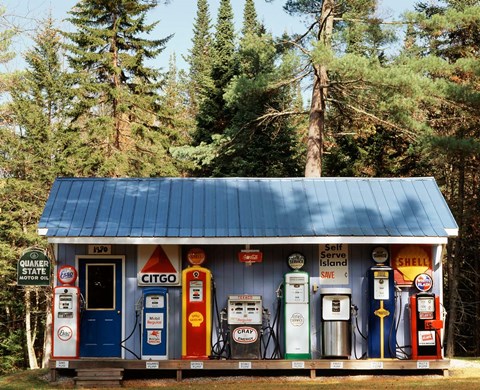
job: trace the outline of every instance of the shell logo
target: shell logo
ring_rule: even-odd
[[[403,275],[405,280],[413,281],[417,275],[432,269],[432,262],[430,254],[422,247],[417,245],[408,245],[400,249],[392,259],[392,265]]]

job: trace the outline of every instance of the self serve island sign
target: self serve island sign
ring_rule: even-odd
[[[139,286],[177,286],[181,285],[181,266],[180,247],[176,245],[143,245],[138,247],[138,267],[137,282]]]

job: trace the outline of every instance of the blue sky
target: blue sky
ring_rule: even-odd
[[[170,0],[169,4],[164,5],[164,1],[159,0],[162,4],[150,14],[151,21],[160,20],[153,38],[162,38],[174,33],[174,37],[169,41],[157,64],[166,70],[170,56],[174,53],[179,67],[186,67],[181,55],[187,55],[191,46],[192,28],[196,12],[196,0]],[[13,21],[29,34],[34,34],[36,20],[48,17],[50,10],[54,18],[60,23],[68,16],[68,11],[76,4],[78,0],[0,0],[0,4],[5,6],[8,19]],[[304,23],[297,17],[292,17],[285,13],[282,8],[286,0],[274,0],[270,2],[263,0],[254,0],[259,18],[270,32],[277,36],[285,32],[291,33],[304,31]],[[407,10],[412,10],[416,0],[380,0],[379,16],[384,18],[393,17]],[[15,50],[19,55],[6,66],[7,71],[23,67],[21,55],[31,43],[27,35],[23,35],[15,39]],[[231,0],[235,17],[236,29],[240,30],[243,17],[244,0]],[[209,0],[210,14],[213,26],[215,24],[217,11],[220,0]],[[61,28],[68,30],[69,26],[63,22]]]

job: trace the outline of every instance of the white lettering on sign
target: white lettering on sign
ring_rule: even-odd
[[[178,279],[177,274],[143,274],[139,277],[141,277],[141,285],[158,285],[160,284],[164,285],[168,284],[177,285],[178,283]]]
[[[319,247],[319,258],[320,280],[320,285],[328,285],[349,284],[349,271],[348,267],[349,263],[348,252],[348,244],[321,244]]]

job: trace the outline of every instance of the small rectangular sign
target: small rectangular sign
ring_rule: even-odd
[[[203,362],[199,361],[191,361],[190,364],[190,368],[193,369],[203,369],[204,367],[204,366]]]
[[[330,368],[333,369],[343,369],[343,366],[344,368],[343,362],[339,362],[333,361],[330,363]]]
[[[372,361],[371,364],[371,368],[374,369],[383,369],[383,362],[376,361]]]
[[[151,362],[147,361],[146,364],[146,369],[158,369],[159,367],[159,362]]]
[[[305,362],[303,361],[293,361],[292,364],[292,369],[301,369],[305,368]]]
[[[69,368],[69,361],[56,361],[55,367],[58,368]]]
[[[252,367],[252,363],[250,362],[239,362],[239,364],[238,368],[241,369],[251,369]]]
[[[96,244],[92,245],[88,245],[88,254],[91,255],[108,255],[112,254],[111,247],[113,246],[109,245],[105,245]]]
[[[428,369],[430,368],[429,363],[428,361],[417,361],[417,369]]]

